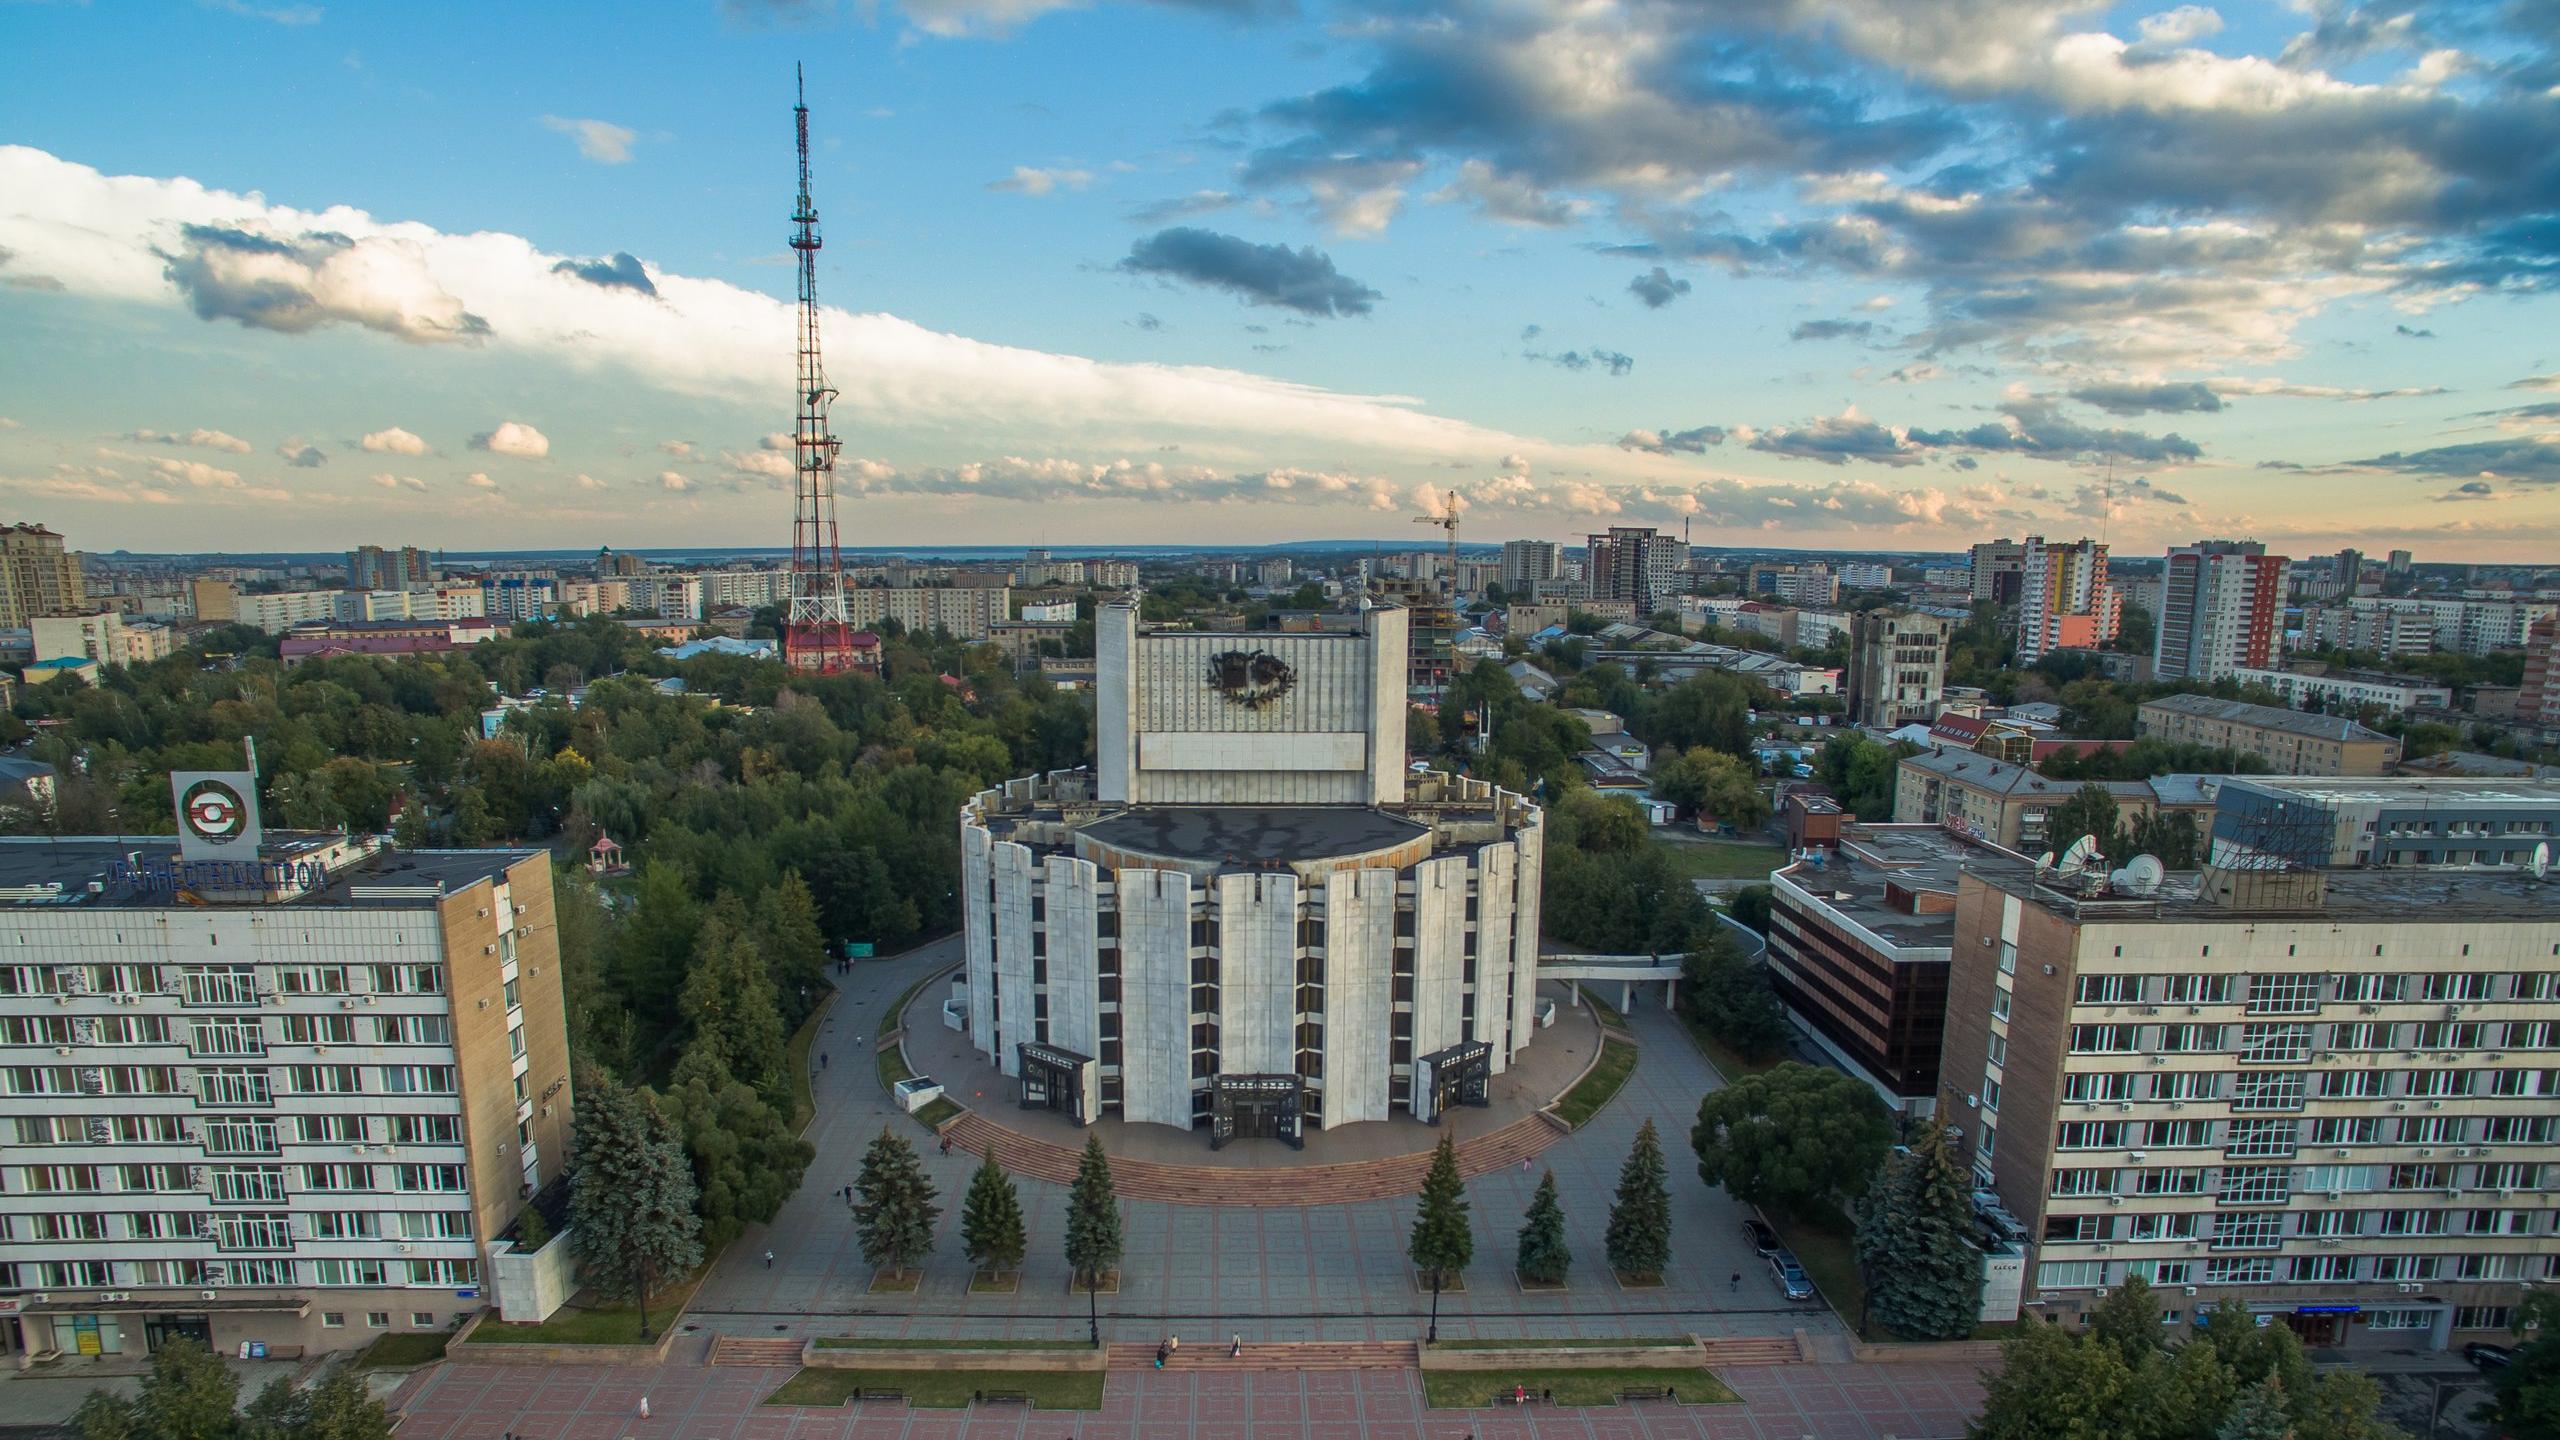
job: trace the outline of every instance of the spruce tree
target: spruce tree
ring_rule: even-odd
[[[1868,1314],[1901,1337],[1914,1340],[1957,1340],[1971,1333],[1977,1318],[1983,1281],[1981,1254],[1969,1240],[1972,1223],[1969,1175],[1957,1164],[1944,1126],[1931,1125],[1905,1149],[1891,1152],[1858,1207],[1857,1253],[1866,1288]],[[2139,1362],[2138,1353],[2124,1356],[2128,1366]]]
[[[1648,1119],[1640,1128],[1622,1170],[1606,1233],[1606,1256],[1611,1268],[1627,1279],[1651,1282],[1659,1278],[1668,1264],[1671,1218],[1666,1165],[1654,1125]]]
[[[1518,1240],[1516,1267],[1519,1279],[1525,1284],[1555,1286],[1564,1284],[1572,1261],[1555,1179],[1551,1170],[1545,1172],[1526,1212]]]
[[[2243,1390],[2215,1434],[2215,1440],[2293,1440],[2294,1430],[2288,1414],[2285,1391],[2281,1380],[2271,1373],[2262,1381]]]
[[[575,1113],[571,1182],[572,1240],[588,1285],[610,1298],[636,1298],[642,1339],[650,1338],[649,1293],[663,1282],[692,1271],[702,1259],[697,1184],[675,1125],[647,1092],[630,1090],[592,1071],[581,1078]]]
[[[1449,1277],[1463,1271],[1472,1260],[1472,1234],[1467,1200],[1455,1157],[1453,1137],[1444,1132],[1424,1179],[1408,1250],[1409,1258],[1431,1286],[1432,1306],[1429,1339],[1436,1341],[1436,1323],[1440,1295]]]
[[[935,1224],[940,1214],[933,1187],[908,1143],[885,1127],[868,1148],[856,1183],[855,1223],[864,1259],[876,1268],[900,1272],[916,1267],[932,1250]]]
[[[1089,1135],[1071,1191],[1064,1239],[1065,1257],[1077,1282],[1088,1290],[1090,1339],[1098,1345],[1098,1288],[1101,1280],[1119,1264],[1123,1248],[1121,1217],[1109,1163],[1098,1137]]]
[[[1024,1219],[1014,1185],[999,1166],[991,1149],[974,1175],[963,1205],[962,1232],[965,1255],[980,1269],[992,1272],[1011,1272],[1020,1269],[1026,1250]]]

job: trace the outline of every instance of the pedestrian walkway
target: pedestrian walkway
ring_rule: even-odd
[[[1247,1343],[1239,1354],[1231,1354],[1229,1344],[1196,1343],[1171,1351],[1160,1368],[1156,1362],[1158,1347],[1145,1344],[1114,1344],[1109,1347],[1108,1368],[1115,1371],[1319,1371],[1416,1369],[1419,1365],[1418,1346],[1413,1342],[1382,1342],[1374,1343]]]

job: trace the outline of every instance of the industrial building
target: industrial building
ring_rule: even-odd
[[[2212,858],[2226,865],[2274,861],[2306,867],[2523,867],[2531,864],[2537,847],[2560,849],[2560,781],[2440,777],[2328,778],[2235,776],[2219,780],[2211,829]]]

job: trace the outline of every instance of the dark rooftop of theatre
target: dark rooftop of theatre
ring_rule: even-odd
[[[115,878],[118,865],[164,869],[180,864],[174,835],[140,836],[0,837],[0,908],[195,908],[169,888]],[[400,851],[386,845],[375,853],[331,866],[326,885],[304,892],[266,897],[223,891],[198,892],[206,909],[249,905],[290,905],[369,908],[414,908],[477,883],[501,877],[507,868],[536,851],[528,848]],[[332,832],[270,832],[259,850],[261,864],[280,866],[322,859],[348,838]]]
[[[1272,864],[1364,853],[1390,847],[1428,834],[1430,827],[1381,810],[1348,806],[1175,806],[1134,808],[1084,826],[1080,832],[1112,848],[1153,855]]]

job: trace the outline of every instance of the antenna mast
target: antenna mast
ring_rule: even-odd
[[[839,442],[831,433],[828,411],[836,392],[825,380],[820,350],[820,326],[816,292],[816,256],[822,244],[810,183],[808,108],[805,103],[805,80],[796,66],[795,124],[799,181],[791,246],[798,254],[798,399],[795,432],[795,511],[783,648],[789,668],[828,675],[851,668],[854,659],[844,588],[832,475]]]

